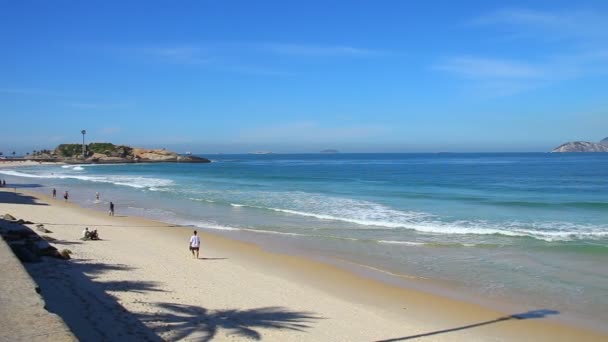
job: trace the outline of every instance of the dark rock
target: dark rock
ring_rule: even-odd
[[[45,226],[41,224],[37,224],[39,225],[36,225],[37,230],[43,233],[51,233],[53,232],[49,230],[44,227]]]
[[[176,160],[178,162],[197,163],[208,163],[212,162],[208,159],[196,156],[193,156],[190,155],[186,156],[178,156]]]
[[[59,254],[61,258],[66,259],[66,260],[71,258],[69,255],[73,253],[68,249],[64,249],[60,251]]]
[[[7,215],[6,213],[3,217],[3,219],[10,221],[16,221],[16,218],[13,216],[7,213]]]

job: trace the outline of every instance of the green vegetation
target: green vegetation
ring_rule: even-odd
[[[92,143],[87,146],[87,150],[93,153],[108,154],[117,150],[117,146],[111,143]]]
[[[88,157],[94,154],[94,153],[103,154],[107,156],[120,157],[125,157],[131,153],[132,149],[131,147],[119,145],[118,146],[111,143],[92,143],[85,145],[86,151],[86,156]],[[58,155],[65,158],[82,157],[82,144],[61,144],[56,148],[54,152]]]
[[[55,152],[60,156],[64,157],[68,157],[81,156],[82,154],[82,145],[80,144],[61,144],[56,148]]]

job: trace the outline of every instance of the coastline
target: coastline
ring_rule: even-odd
[[[21,167],[26,166],[49,165],[63,165],[66,163],[60,162],[37,161],[31,160],[17,160],[9,159],[11,160],[4,159],[0,159],[0,168],[9,167]]]
[[[273,340],[332,340],[337,336],[347,340],[398,340],[420,335],[442,340],[482,339],[507,340],[531,339],[540,340],[604,339],[606,335],[541,318],[550,312],[532,311],[513,318],[514,312],[506,313],[437,295],[390,285],[320,262],[296,256],[268,252],[255,245],[233,240],[205,231],[200,232],[203,244],[200,262],[192,259],[185,247],[192,228],[180,227],[136,217],[108,217],[104,213],[51,199],[44,195],[20,189],[17,191],[47,205],[1,203],[0,209],[17,217],[41,223],[54,232],[53,237],[67,244],[74,253],[72,262],[86,268],[93,264],[122,265],[131,269],[129,273],[111,268],[94,276],[84,273],[93,287],[111,282],[115,285],[100,292],[110,294],[118,304],[140,321],[145,321],[145,326],[164,339],[175,339],[176,330],[183,334],[182,338],[212,334],[219,339],[244,334],[244,330],[218,325],[217,317],[211,314],[232,310],[254,316],[261,313],[275,317],[287,317],[300,323],[292,327],[276,322],[279,328],[263,324],[250,317],[248,321],[255,333]],[[194,325],[184,322],[177,327],[168,322],[150,320],[150,314],[175,318],[175,308],[181,308],[186,316],[207,316],[211,323]],[[78,241],[85,223],[92,229],[98,228],[103,241]],[[50,273],[42,264],[27,266],[31,273]],[[259,312],[268,308],[281,308],[281,312]],[[36,280],[45,283],[44,276]],[[232,320],[244,319],[235,315]]]

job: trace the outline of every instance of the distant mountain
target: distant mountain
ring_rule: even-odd
[[[321,153],[330,154],[335,153],[339,153],[339,151],[334,149],[326,149],[319,152]]]
[[[595,143],[582,141],[578,141],[565,143],[559,146],[552,150],[552,152],[608,152],[608,137],[599,143]]]

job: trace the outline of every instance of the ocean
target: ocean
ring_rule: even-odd
[[[59,197],[68,189],[72,201],[84,207],[107,211],[109,201],[115,202],[117,215],[136,215],[213,232],[232,238],[253,242],[271,250],[301,255],[342,266],[389,282],[481,302],[510,303],[519,308],[558,310],[564,318],[598,326],[608,320],[608,154],[559,154],[543,153],[465,154],[439,153],[435,154],[307,154],[205,155],[214,162],[207,164],[140,164],[43,166],[0,169],[0,178],[46,194],[55,186]],[[101,193],[101,202],[95,202],[95,192]]]

